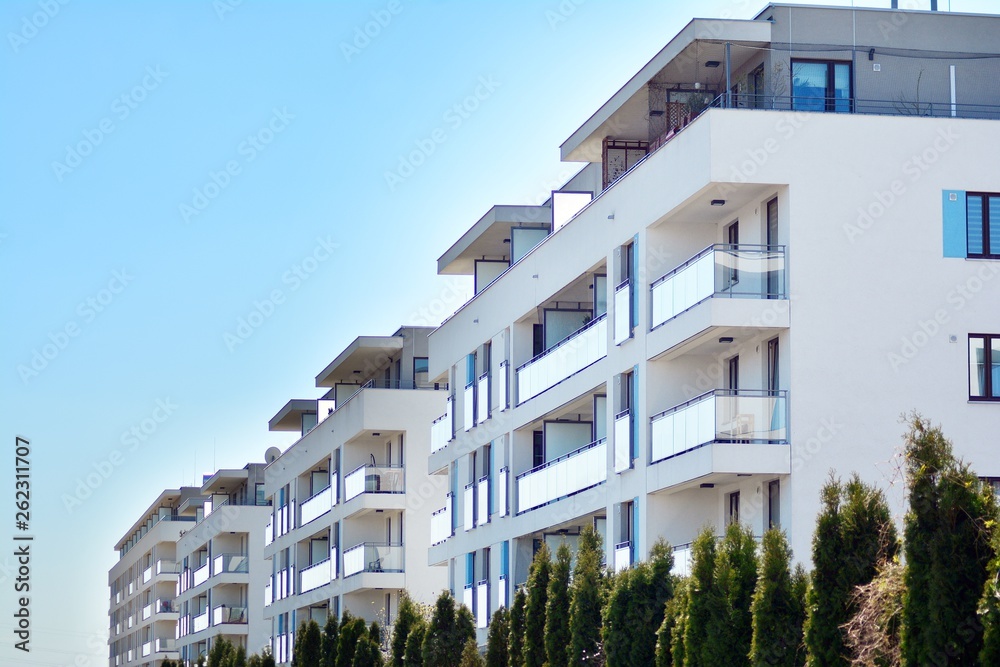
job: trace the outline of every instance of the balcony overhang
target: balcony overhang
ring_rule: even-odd
[[[202,494],[226,493],[230,492],[238,487],[248,479],[248,471],[245,467],[244,469],[223,469],[216,472],[203,483],[201,490]]]
[[[710,443],[651,465],[647,469],[647,487],[651,493],[662,492],[673,493],[710,484],[721,484],[731,482],[737,475],[790,475],[790,446],[786,444],[742,444]]]
[[[649,111],[648,84],[675,85],[692,89],[695,83],[710,84],[721,91],[725,85],[725,67],[706,68],[707,62],[725,63],[725,42],[745,46],[768,46],[771,41],[771,23],[763,20],[693,19],[677,35],[560,146],[562,161],[600,162],[602,158],[602,142],[605,137],[646,140],[648,136]],[[737,70],[751,54],[746,48],[733,51],[732,70]]]
[[[356,339],[316,376],[316,387],[333,387],[339,383],[357,383],[369,378],[377,372],[387,367],[392,356],[403,348],[405,339],[401,336],[361,336]]]
[[[551,206],[495,205],[438,259],[438,275],[473,275],[475,271],[475,260],[483,259],[510,260],[510,250],[511,228],[518,226],[542,226],[551,224]]]
[[[285,404],[268,422],[269,430],[273,432],[280,431],[301,431],[302,427],[302,415],[305,413],[317,413],[317,400],[313,399],[292,399]]]

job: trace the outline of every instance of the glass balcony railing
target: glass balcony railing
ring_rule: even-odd
[[[631,566],[631,540],[615,544],[614,557],[614,566],[616,571],[621,571],[627,569]]]
[[[615,415],[614,430],[614,466],[615,472],[619,473],[632,468],[632,418],[630,410],[625,410]]]
[[[300,508],[300,525],[305,525],[330,511],[334,505],[333,484],[317,492],[308,499],[301,503]],[[333,473],[332,479],[336,477],[336,473]]]
[[[212,619],[212,625],[215,626],[226,624],[247,624],[248,611],[247,607],[237,607],[221,605],[213,608]]]
[[[499,402],[499,410],[504,411],[509,407],[508,388],[508,380],[509,364],[507,360],[501,361],[497,377],[497,391]]]
[[[470,531],[474,529],[475,525],[475,483],[470,483],[464,487],[463,502],[464,526],[465,531]]]
[[[365,493],[404,493],[404,467],[399,465],[374,466],[366,464],[359,467],[344,477],[345,502]]]
[[[614,325],[614,344],[620,345],[631,337],[632,333],[632,315],[631,311],[632,297],[631,282],[628,279],[617,286],[614,295],[615,312]]]
[[[273,542],[274,538],[274,518],[273,513],[269,518],[265,528],[264,541],[265,547],[269,545]]]
[[[361,572],[385,572],[402,573],[404,565],[404,553],[402,544],[371,543],[362,543],[344,551],[344,576],[348,577]]]
[[[518,496],[517,501],[518,513],[525,512],[561,498],[605,482],[607,477],[607,454],[606,439],[602,439],[578,449],[517,476],[516,481]]]
[[[159,653],[162,652],[172,652],[177,651],[176,638],[157,638],[155,641],[155,652]]]
[[[787,443],[787,428],[788,420],[787,392],[763,390],[714,390],[653,416],[651,420],[651,464],[709,443],[764,444]]]
[[[306,592],[330,583],[336,576],[335,564],[337,560],[337,550],[335,546],[331,551],[330,557],[304,568],[300,571],[300,593]]]
[[[174,561],[162,559],[156,562],[155,568],[155,572],[157,575],[164,574],[178,574],[181,570],[180,564]]]
[[[508,512],[508,490],[509,468],[505,466],[499,470],[497,485],[497,511],[500,517],[507,516]]]
[[[191,623],[192,633],[196,633],[204,630],[209,627],[209,612],[206,608],[204,612],[192,618]]]
[[[651,284],[651,330],[709,298],[785,299],[785,246],[778,246],[717,244],[709,247]]]
[[[465,584],[463,591],[463,597],[462,602],[470,611],[474,611],[475,589],[474,584]]]
[[[518,404],[522,403],[538,395],[599,360],[607,356],[607,314],[600,316],[547,350],[516,369]]]
[[[476,521],[476,526],[482,526],[489,522],[490,510],[489,504],[490,490],[490,481],[488,476],[484,476],[479,479],[477,484]]]
[[[444,448],[453,437],[453,427],[450,406],[450,397],[449,399],[449,410],[443,415],[433,422],[431,428],[431,451],[432,453]]]
[[[490,377],[489,373],[484,373],[478,378],[477,385],[477,417],[476,421],[481,424],[489,419],[490,415],[489,398],[490,400]]]
[[[446,506],[434,512],[431,517],[431,545],[440,544],[452,536],[452,518],[453,496],[449,493],[446,499]]]
[[[212,576],[219,575],[225,573],[247,573],[249,568],[249,562],[247,554],[231,553],[223,553],[215,556],[213,560]]]
[[[463,397],[463,424],[465,432],[471,430],[475,425],[475,403],[476,387],[474,382],[470,382],[465,386]]]
[[[480,629],[486,628],[489,620],[489,587],[487,579],[477,582],[476,589],[476,626]]]
[[[210,568],[209,563],[206,563],[192,572],[191,587],[196,587],[207,581],[210,576]]]

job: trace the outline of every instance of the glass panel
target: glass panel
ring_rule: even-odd
[[[585,325],[590,319],[591,313],[587,311],[546,310],[544,314],[545,349],[549,349]]]
[[[991,255],[1000,255],[1000,196],[991,196],[988,198],[989,216],[989,228],[988,232],[989,238],[989,251]]]
[[[975,255],[984,253],[983,234],[983,214],[982,197],[977,195],[971,195],[967,197],[967,223],[968,255]]]
[[[837,63],[833,64],[834,72],[834,88],[832,97],[834,97],[834,110],[837,112],[850,112],[850,92],[851,88],[850,77],[850,65],[846,63]]]
[[[995,398],[1000,398],[1000,337],[991,339],[991,395]]]
[[[970,374],[969,379],[970,393],[970,397],[985,397],[985,349],[983,337],[969,337],[969,354]]]
[[[816,111],[824,111],[826,107],[827,77],[827,63],[817,62],[793,62],[792,67],[792,78],[793,108],[797,110]]]
[[[516,227],[511,229],[511,263],[515,263],[528,253],[531,249],[548,236],[549,232],[548,228],[518,228]]]
[[[603,275],[596,275],[594,278],[594,314],[595,318],[600,316],[606,313],[608,304],[607,295],[607,276]],[[1000,229],[1000,224],[997,228]]]

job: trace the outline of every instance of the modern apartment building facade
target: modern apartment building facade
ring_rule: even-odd
[[[207,655],[215,642],[222,638],[250,653],[258,653],[269,644],[270,624],[264,621],[262,600],[269,573],[264,556],[264,530],[271,513],[264,494],[264,463],[251,463],[240,469],[223,469],[206,478],[199,492],[205,500],[200,507],[188,507],[196,522],[178,538],[176,550],[180,570],[175,607],[178,613],[177,628],[177,645],[180,658],[186,664],[195,664],[199,656]]]
[[[394,619],[401,590],[406,589],[415,599],[429,604],[447,585],[446,569],[427,565],[431,514],[445,498],[444,480],[428,477],[426,466],[430,442],[428,424],[444,409],[447,386],[427,380],[427,327],[403,327],[390,336],[359,336],[316,377],[316,386],[328,389],[321,399],[289,401],[268,423],[272,431],[297,431],[302,437],[266,467],[265,496],[271,500],[273,514],[266,530],[265,558],[269,559],[271,576],[262,599],[271,628],[272,652],[278,664],[289,663],[296,629],[311,618],[322,624],[329,614],[339,615],[344,611],[386,625]]]
[[[187,508],[200,505],[205,501],[198,486],[164,490],[116,544],[120,560],[109,570],[110,608],[109,667],[154,667],[166,659],[177,660],[179,655],[176,637],[179,614],[175,599],[181,565],[177,557],[177,542],[183,532],[194,525],[195,517],[184,514]]]
[[[622,568],[642,558],[661,536],[675,546],[676,571],[686,571],[689,544],[701,528],[741,520],[759,535],[771,525],[786,530],[797,558],[807,562],[820,487],[832,469],[883,484],[901,512],[901,482],[891,462],[902,430],[896,416],[915,409],[943,426],[960,454],[984,475],[1000,475],[992,447],[1000,414],[1000,176],[994,165],[1000,125],[1000,17],[771,4],[752,20],[694,19],[560,146],[563,160],[587,164],[543,206],[495,206],[438,260],[439,274],[473,275],[476,295],[430,335],[429,376],[452,387],[446,408],[432,425],[429,471],[447,481],[448,497],[435,514],[429,563],[447,565],[451,590],[474,611],[483,641],[489,615],[509,600],[540,542],[573,541],[583,526],[594,525],[604,536],[608,566]]]

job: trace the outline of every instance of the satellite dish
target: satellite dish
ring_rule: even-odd
[[[280,456],[281,452],[279,448],[272,446],[267,449],[264,456],[265,458],[265,462],[269,464],[276,460]]]

